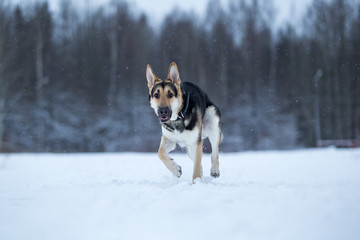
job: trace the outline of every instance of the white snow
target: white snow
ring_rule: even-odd
[[[204,176],[202,183],[191,185],[192,163],[184,154],[173,154],[176,161],[182,166],[183,176],[178,180],[165,168],[155,153],[147,154],[132,153],[114,154],[6,154],[0,155],[0,240],[32,239],[71,240],[85,239],[89,240],[160,239],[252,239],[277,239],[301,240],[338,239],[354,240],[360,238],[360,150],[320,149],[322,150],[310,150],[255,152],[220,154],[220,164],[221,178],[215,179],[209,178],[210,156],[205,155],[203,160]]]

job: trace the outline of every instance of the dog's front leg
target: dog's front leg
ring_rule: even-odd
[[[182,175],[182,171],[180,166],[168,155],[169,152],[175,149],[176,144],[168,139],[166,137],[162,136],[160,146],[158,151],[158,155],[159,157],[165,165],[170,171],[170,172],[177,177],[179,177]]]
[[[196,142],[197,143],[193,145],[188,147],[188,153],[191,157],[191,158],[194,162],[193,179],[193,183],[194,183],[196,178],[202,179],[202,167],[201,163],[202,159],[202,146],[203,142],[201,138],[200,140]]]

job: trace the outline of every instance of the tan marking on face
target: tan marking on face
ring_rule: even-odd
[[[155,85],[158,83],[160,83],[162,80],[159,78],[155,78],[154,83],[155,84],[148,84],[149,92],[150,95],[152,91],[152,89],[154,86]]]

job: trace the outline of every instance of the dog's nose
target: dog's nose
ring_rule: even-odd
[[[169,108],[167,107],[160,107],[158,110],[159,117],[160,116],[167,116],[169,112]]]

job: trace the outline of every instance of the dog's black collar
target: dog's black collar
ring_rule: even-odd
[[[165,123],[162,125],[166,128],[165,129],[171,132],[172,132],[176,129],[170,125],[166,123]]]
[[[189,92],[187,95],[187,99],[186,104],[184,110],[179,112],[179,115],[176,120],[173,121],[178,121],[185,118],[185,115],[187,111],[189,106],[190,94]],[[167,123],[163,123],[164,128],[171,132],[173,132],[175,129],[172,124]]]
[[[178,117],[176,120],[184,119],[185,117],[185,115],[188,109],[190,96],[190,93],[188,93],[187,96],[187,100],[185,108],[182,112],[181,110]]]

